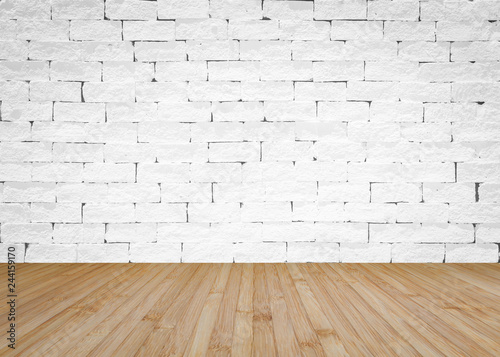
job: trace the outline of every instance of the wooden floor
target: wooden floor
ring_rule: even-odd
[[[239,356],[500,356],[500,265],[481,264],[166,264],[18,264],[16,277],[18,298],[17,345],[14,352],[6,347],[7,310],[5,302],[1,306],[1,356],[202,356],[206,355]],[[5,298],[7,285],[6,281],[0,289]],[[1,265],[6,277],[6,264]]]

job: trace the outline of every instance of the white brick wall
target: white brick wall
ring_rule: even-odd
[[[460,262],[499,262],[500,231],[500,1],[490,0],[263,0],[7,0],[0,3],[0,260],[5,262],[7,246],[16,246],[18,261],[35,262]]]

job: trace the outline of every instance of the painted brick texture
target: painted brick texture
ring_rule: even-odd
[[[372,0],[326,0],[304,1],[264,0],[4,0],[0,4],[0,259],[5,262],[7,246],[16,246],[20,262],[490,262],[499,262],[500,228],[500,1]]]

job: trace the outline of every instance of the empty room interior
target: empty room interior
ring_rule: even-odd
[[[500,357],[500,0],[0,0],[0,263],[2,267],[0,317],[0,356],[36,357],[125,356],[231,356],[235,357],[356,356]]]

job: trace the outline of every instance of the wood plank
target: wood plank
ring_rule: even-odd
[[[216,322],[210,340],[206,356],[231,356],[232,334],[234,327],[234,323],[236,312],[236,306],[238,302],[242,267],[241,264],[234,264],[231,271],[223,296]]]
[[[212,268],[205,279],[203,280],[198,289],[189,302],[186,309],[178,322],[166,340],[163,341],[163,347],[160,353],[161,356],[182,356],[187,346],[195,326],[193,322],[198,320],[203,311],[207,299],[211,291],[215,291],[216,297],[218,297],[218,292],[221,286],[225,285],[225,281],[227,281],[228,272],[227,265],[217,264],[211,264]],[[209,311],[208,316],[210,318],[214,315]],[[209,303],[209,309],[210,311],[212,303]]]
[[[253,318],[253,345],[252,350],[253,356],[257,357],[276,356],[277,353],[273,331],[273,317],[271,311],[267,289],[265,268],[263,264],[254,264],[254,273]]]
[[[232,338],[231,354],[235,356],[251,356],[252,352],[253,334],[253,318],[254,314],[253,305],[253,294],[254,288],[253,284],[254,280],[253,274],[254,270],[252,264],[243,264],[242,266],[241,281],[239,289],[239,293],[234,323],[234,328]]]
[[[296,337],[280,285],[278,276],[274,265],[269,264],[265,266],[266,279],[273,321],[273,327],[276,347],[279,355],[282,356],[298,356],[302,354],[299,344]],[[309,353],[312,351],[306,351]]]
[[[281,289],[290,319],[293,328],[303,355],[310,356],[325,356],[325,352],[321,344],[318,336],[307,316],[307,314],[290,275],[284,263],[274,265],[279,280]]]
[[[322,346],[327,355],[344,356],[348,356],[340,337],[326,316],[319,302],[314,295],[302,274],[296,264],[287,264],[287,269],[291,276],[300,299],[304,307],[306,313],[310,321],[318,336]]]

